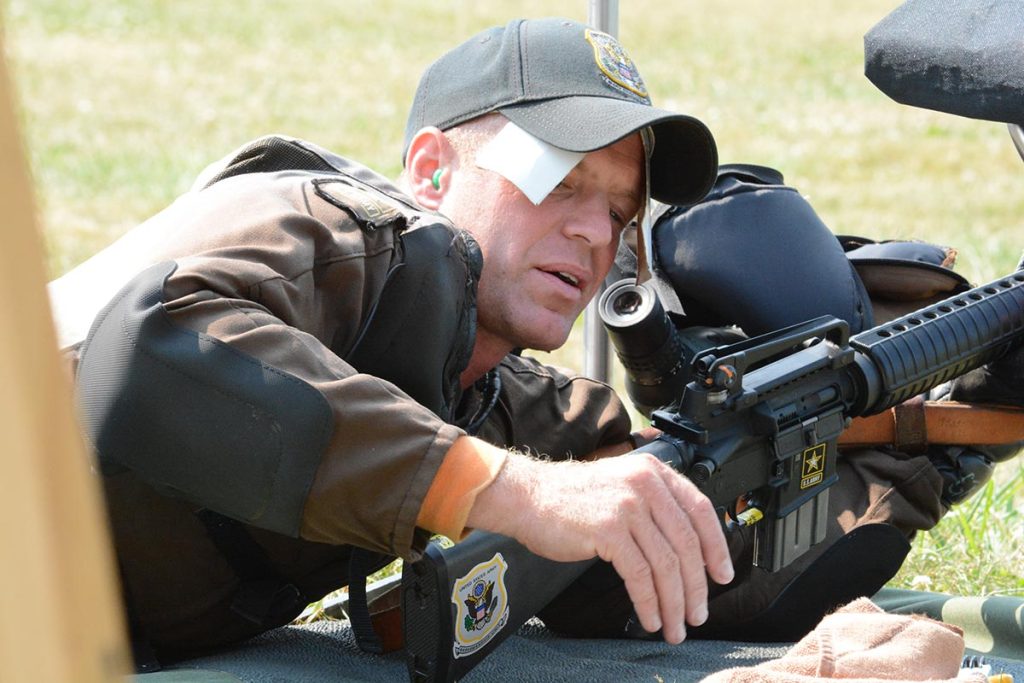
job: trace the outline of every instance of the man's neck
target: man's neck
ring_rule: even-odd
[[[513,349],[508,343],[494,338],[478,328],[471,358],[466,368],[460,375],[460,383],[463,389],[467,388],[492,369]]]

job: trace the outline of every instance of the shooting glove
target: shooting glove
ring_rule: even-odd
[[[987,403],[1011,406],[1024,407],[1024,346],[1018,346],[1004,356],[964,375],[949,383],[947,392],[943,399],[969,403]],[[1018,442],[999,446],[975,447],[957,456],[959,475],[975,469],[975,465],[967,464],[979,456],[986,458],[991,464],[1009,459],[1019,452],[1024,442]],[[944,479],[950,475],[940,465],[936,465]],[[961,500],[978,488],[980,483],[964,495]],[[1017,265],[1018,270],[1024,268],[1024,258]],[[946,487],[944,486],[944,502],[946,502]],[[947,448],[947,457],[953,449]],[[952,486],[956,486],[954,475]]]
[[[953,381],[949,396],[951,400],[975,403],[988,403],[1024,407],[1024,346],[1018,346],[1006,355]]]
[[[995,464],[1009,459],[1019,452],[1024,442],[1017,442],[1002,445],[986,446],[930,446],[927,454],[933,465],[943,478],[942,503],[948,507],[966,500],[982,487],[991,477]],[[949,400],[968,403],[989,403],[1024,406],[1024,347],[1019,347],[1002,358],[932,390],[929,395],[930,400]]]
[[[933,466],[939,473],[943,481],[941,498],[943,505],[947,508],[964,501],[976,493],[991,477],[994,469],[995,451],[1007,448],[1001,447],[930,446],[927,455]],[[1012,446],[1016,453],[1017,446]]]

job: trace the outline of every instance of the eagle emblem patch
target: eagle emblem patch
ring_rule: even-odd
[[[649,105],[649,96],[643,80],[636,66],[623,48],[613,36],[602,32],[587,29],[585,35],[588,42],[592,45],[597,66],[610,82],[645,100]]]
[[[455,639],[453,645],[454,658],[469,656],[481,649],[508,623],[509,608],[505,583],[505,576],[508,566],[501,553],[496,553],[491,560],[475,565],[469,573],[455,582],[451,598],[456,607]]]

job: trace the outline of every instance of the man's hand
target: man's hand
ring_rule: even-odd
[[[1016,348],[1012,349],[1004,356],[982,367],[972,371],[954,380],[949,393],[949,400],[973,403],[987,403],[1018,406],[1024,407],[1024,344],[1018,344]],[[1016,266],[1017,271],[1024,270],[1024,255]]]
[[[1021,452],[1024,442],[1017,442],[998,445],[962,447],[946,446],[933,446],[928,451],[933,464],[943,477],[943,502],[947,507],[965,500],[979,490],[990,477],[994,464],[1008,460]],[[1001,358],[974,370],[950,382],[947,394],[942,395],[943,386],[933,390],[933,394],[940,393],[939,400],[949,400],[967,403],[988,403],[1006,406],[1024,407],[1024,346],[1018,346]]]
[[[1019,345],[1004,356],[982,367],[972,371],[954,380],[949,395],[950,400],[973,403],[988,403],[1004,405],[1024,406],[1024,345]]]
[[[495,481],[479,494],[469,516],[468,525],[514,537],[538,555],[560,561],[584,560],[597,556],[611,563],[622,578],[644,629],[653,632],[662,629],[665,640],[675,644],[686,638],[685,622],[696,626],[707,620],[707,572],[717,583],[729,583],[734,574],[724,535],[710,501],[690,481],[647,453],[630,453],[593,462],[546,462],[512,453]]]

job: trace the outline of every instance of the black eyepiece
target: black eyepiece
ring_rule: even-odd
[[[616,354],[626,371],[626,390],[639,412],[649,416],[651,411],[670,405],[677,400],[690,374],[682,367],[687,360],[676,329],[664,310],[653,289],[632,279],[624,279],[607,288],[599,302],[598,311],[608,331]]]

